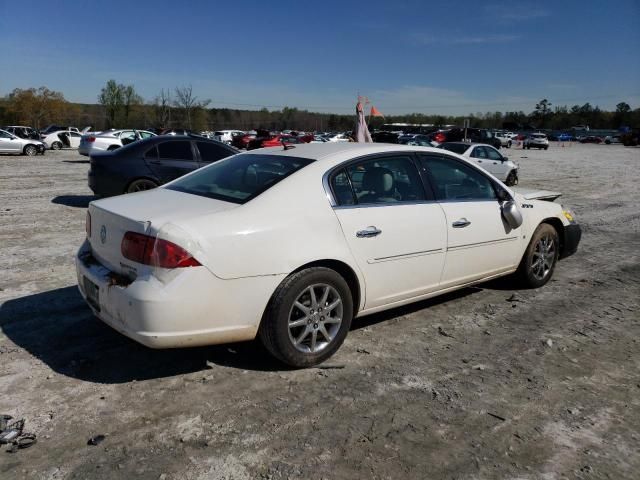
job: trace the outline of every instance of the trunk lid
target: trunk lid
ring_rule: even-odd
[[[161,188],[152,190],[119,196],[91,202],[88,210],[91,220],[91,233],[88,238],[94,257],[108,269],[122,275],[135,276],[147,268],[124,257],[121,252],[122,239],[127,231],[151,235],[167,224],[179,224],[180,220],[184,220],[198,216],[236,208],[239,205]],[[181,245],[185,249],[188,245]]]

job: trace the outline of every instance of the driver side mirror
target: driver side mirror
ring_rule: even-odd
[[[510,200],[503,203],[502,208],[502,214],[507,223],[512,229],[516,229],[520,227],[523,222],[523,218],[521,213],[517,207],[515,201]]]
[[[502,160],[501,161],[503,162],[508,161],[509,158],[506,156],[502,156]]]

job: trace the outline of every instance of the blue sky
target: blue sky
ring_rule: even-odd
[[[57,2],[21,0],[19,9],[10,0],[0,0],[0,44],[5,54],[0,66],[0,96],[16,88],[45,86],[63,92],[67,100],[93,103],[107,79],[133,85],[147,101],[162,89],[191,84],[198,97],[211,99],[215,107],[280,108],[285,105],[319,111],[351,113],[357,93],[367,95],[384,114],[416,112],[452,114],[501,110],[532,110],[536,101],[546,96],[554,105],[589,103],[610,109],[621,100],[640,108],[640,0],[519,2],[373,0],[336,2],[222,1],[120,1],[98,2],[61,0]]]

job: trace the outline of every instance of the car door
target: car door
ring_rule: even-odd
[[[168,140],[157,144],[157,156],[156,158],[153,149],[149,151],[145,154],[145,161],[160,181],[165,183],[188,173],[198,168],[198,164],[192,148],[192,142],[188,140]]]
[[[3,131],[0,131],[0,152],[5,153],[9,153],[13,152],[13,146],[11,141],[12,137],[10,134]]]
[[[5,152],[12,153],[18,153],[22,152],[25,142],[18,137],[7,132],[6,135],[3,139],[3,143],[5,147]]]
[[[509,173],[509,169],[506,163],[505,158],[501,155],[499,151],[492,147],[486,146],[484,148],[486,152],[487,158],[487,162],[488,166],[484,167],[484,168],[496,177],[503,181],[506,180],[507,174]]]
[[[445,264],[441,282],[441,288],[463,284],[493,275],[515,269],[520,259],[522,236],[522,228],[512,229],[503,218],[495,187],[491,179],[482,172],[463,161],[448,155],[425,154],[420,156],[422,164],[425,168],[436,198],[445,213],[447,234],[447,248]]]
[[[123,146],[127,145],[134,142],[138,139],[138,136],[135,131],[131,130],[125,130],[119,134],[119,138]]]
[[[69,137],[70,147],[73,148],[78,148],[80,144],[81,135],[79,133],[72,131],[69,132]]]
[[[198,160],[199,166],[204,166],[232,155],[235,153],[230,149],[222,145],[211,142],[198,141],[196,145],[199,155]]]
[[[444,263],[446,243],[446,229],[445,218],[442,208],[424,188],[413,154],[398,153],[364,158],[350,163],[332,174],[330,182],[336,205],[334,209],[350,249],[365,279],[365,309],[373,308],[389,304],[437,290]]]

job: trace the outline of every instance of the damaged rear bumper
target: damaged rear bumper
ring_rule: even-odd
[[[151,348],[175,348],[216,344],[250,340],[255,338],[264,309],[272,293],[281,280],[276,276],[223,280],[216,277],[204,267],[182,268],[163,281],[153,275],[142,276],[130,281],[116,275],[103,265],[93,256],[89,245],[85,241],[76,258],[78,285],[81,294],[96,316],[123,335]]]

